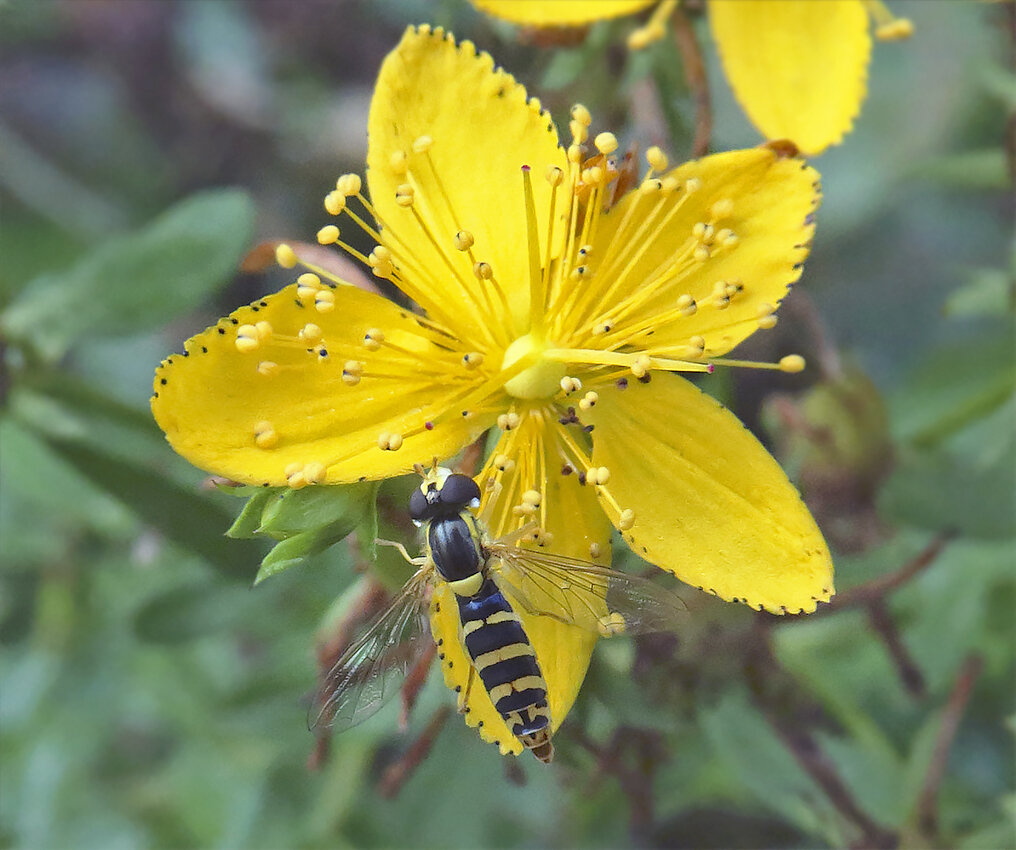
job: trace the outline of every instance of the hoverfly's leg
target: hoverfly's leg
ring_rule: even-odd
[[[407,562],[413,566],[418,567],[424,566],[427,562],[426,556],[413,557],[409,554],[404,545],[398,542],[386,540],[378,538],[374,541],[376,545],[386,546],[397,549]]]
[[[467,708],[472,684],[474,679],[475,671],[475,667],[470,663],[467,681],[465,687],[459,695],[457,703],[457,709],[458,713],[463,714]]]

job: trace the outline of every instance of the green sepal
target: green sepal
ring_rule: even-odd
[[[331,525],[300,533],[282,540],[275,545],[262,561],[254,582],[255,586],[265,579],[278,574],[302,562],[307,558],[320,553],[344,538],[356,527],[356,522],[348,523],[341,520]]]
[[[263,511],[270,500],[276,495],[276,491],[269,489],[260,489],[249,497],[240,514],[226,532],[226,536],[236,539],[254,538],[261,524]],[[246,495],[238,491],[245,488],[221,487],[236,496]]]
[[[337,523],[347,525],[347,534],[361,522],[365,515],[364,505],[376,503],[377,482],[365,482],[350,485],[316,486],[295,490],[271,491],[276,497],[267,501],[262,512],[257,532],[280,540]]]

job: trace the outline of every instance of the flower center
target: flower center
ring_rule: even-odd
[[[546,341],[538,341],[529,333],[514,340],[505,351],[501,369],[507,369],[524,358],[530,358],[534,355],[538,358],[534,365],[528,368],[505,383],[504,388],[512,396],[523,399],[537,399],[553,397],[559,390],[561,381],[567,374],[564,363],[547,360],[542,357],[543,351],[547,349]]]

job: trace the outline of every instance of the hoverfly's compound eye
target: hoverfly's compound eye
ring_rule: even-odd
[[[442,504],[446,506],[459,508],[468,506],[472,502],[480,499],[480,489],[476,482],[467,475],[456,473],[447,477],[440,490],[440,497]]]
[[[409,502],[409,511],[411,519],[418,522],[427,519],[432,512],[432,507],[422,489],[416,488],[411,494]]]

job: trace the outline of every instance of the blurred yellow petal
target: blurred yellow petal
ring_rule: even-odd
[[[602,218],[593,251],[587,299],[597,305],[586,309],[588,337],[576,340],[577,346],[597,344],[595,322],[609,320],[614,330],[602,340],[637,345],[674,357],[686,357],[690,339],[698,336],[697,350],[708,356],[721,356],[768,322],[791,284],[799,278],[814,230],[813,215],[820,197],[818,173],[799,159],[783,157],[767,147],[718,154],[684,164],[658,182],[668,181],[669,190],[633,191]]]
[[[460,354],[436,345],[416,318],[390,301],[351,286],[319,287],[316,294],[294,284],[229,316],[187,342],[184,355],[171,355],[156,372],[151,410],[174,450],[199,467],[242,483],[277,486],[343,482],[384,477],[411,471],[413,463],[454,453],[492,424],[493,414],[462,417],[460,399],[482,379],[462,365]],[[380,436],[388,435],[389,450],[379,448]],[[325,311],[315,308],[334,299]]]
[[[486,13],[515,23],[537,27],[560,26],[581,26],[601,20],[614,18],[636,13],[653,5],[658,0],[469,0],[475,7]]]
[[[828,549],[817,526],[785,473],[751,433],[719,403],[680,377],[656,374],[648,384],[631,381],[626,389],[601,392],[597,406],[584,418],[595,425],[592,463],[609,467],[611,476],[603,506],[635,552],[686,582],[730,601],[738,601],[776,613],[809,612],[833,594],[832,566]],[[619,511],[634,511],[634,524],[623,521]]]
[[[866,94],[866,79],[872,44],[866,10],[860,0],[824,0],[815,3],[796,0],[711,0],[708,4],[711,28],[730,84],[746,113],[763,135],[770,139],[791,138],[806,155],[817,155],[829,146],[838,143],[850,129]]]
[[[562,475],[559,454],[551,438],[538,418],[526,417],[518,432],[506,432],[493,450],[487,464],[477,479],[483,487],[488,480],[497,479],[501,487],[497,506],[488,512],[492,517],[491,535],[497,538],[531,521],[538,521],[549,552],[590,561],[592,551],[597,552],[597,563],[610,564],[610,524],[598,503],[594,488],[581,486],[577,475]],[[547,685],[553,730],[557,729],[571,708],[583,682],[597,635],[588,631],[518,609],[525,630],[533,646]],[[432,606],[432,631],[446,658],[441,659],[446,685],[466,691],[470,666],[460,640],[457,608],[453,594],[443,584]],[[520,753],[522,749],[494,707],[476,674],[468,691],[466,723],[477,728],[485,741],[499,743],[502,752]],[[540,507],[534,514],[519,517],[512,511],[526,491],[541,492]],[[499,458],[512,461],[503,472],[497,469]]]
[[[383,62],[369,118],[368,180],[373,204],[391,239],[387,241],[406,277],[411,275],[460,325],[501,328],[510,323],[492,287],[499,285],[515,318],[518,334],[524,330],[529,301],[529,269],[522,165],[531,166],[539,234],[546,240],[551,189],[544,177],[549,166],[568,166],[550,115],[506,71],[495,69],[493,59],[466,40],[458,44],[441,29],[409,28],[398,46]],[[496,284],[478,281],[473,269],[476,262],[489,264]],[[564,237],[564,228],[558,225],[556,244]]]

